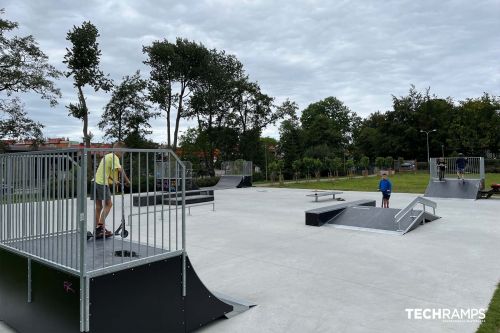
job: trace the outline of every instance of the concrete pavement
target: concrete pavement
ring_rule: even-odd
[[[444,322],[440,320],[409,320],[405,308],[486,308],[500,278],[500,217],[500,200],[432,199],[438,202],[437,214],[443,218],[427,224],[403,236],[306,226],[304,220],[304,210],[335,204],[333,200],[323,200],[317,203],[305,196],[310,190],[258,188],[216,191],[216,211],[212,212],[210,206],[193,207],[187,219],[187,247],[190,258],[200,278],[212,290],[254,302],[259,305],[229,320],[218,320],[199,332],[446,332],[475,332],[479,322]],[[394,193],[391,199],[391,207],[402,208],[415,198],[415,194]],[[340,196],[349,201],[363,199],[380,199],[380,193],[345,192]],[[11,332],[2,327],[0,322],[0,333]]]

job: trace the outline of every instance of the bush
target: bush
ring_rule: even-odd
[[[252,176],[252,180],[253,182],[264,181],[265,179],[265,174],[264,174],[261,172],[254,172]]]
[[[383,169],[385,167],[386,163],[386,159],[383,157],[376,157],[375,162],[376,167],[379,169]]]
[[[485,172],[490,173],[500,173],[500,159],[485,159]]]

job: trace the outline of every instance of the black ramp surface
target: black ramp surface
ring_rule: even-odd
[[[206,288],[195,272],[188,258],[186,267],[187,277],[187,297],[182,297],[182,256],[176,256],[165,260],[102,276],[92,279],[90,295],[91,299],[91,332],[101,333],[116,332],[190,332],[233,311],[233,307],[220,300]]]
[[[327,223],[333,225],[338,225],[361,228],[374,229],[390,231],[397,231],[398,228],[393,217],[401,210],[398,209],[370,207],[360,206],[358,207],[349,207],[345,209],[343,213],[337,216]]]
[[[340,214],[329,221],[326,225],[336,226],[342,228],[372,231],[380,230],[386,232],[396,232],[400,234],[410,231],[420,226],[421,222],[429,222],[438,219],[438,217],[428,212],[424,212],[421,210],[412,210],[407,214],[396,224],[395,215],[401,210],[397,209],[370,207],[360,207],[348,207]]]
[[[122,332],[184,332],[185,312],[182,295],[182,258],[178,256],[173,258],[94,278],[90,282],[90,332],[95,333]]]
[[[427,197],[449,198],[472,199],[477,199],[479,193],[481,181],[479,180],[467,180],[463,181],[458,179],[447,179],[441,182],[432,179],[429,183],[424,196]]]
[[[315,226],[321,226],[329,221],[336,216],[342,213],[347,207],[360,206],[371,206],[375,207],[377,203],[373,200],[356,200],[358,201],[347,202],[329,206],[321,207],[305,211],[305,221],[306,225]]]
[[[187,294],[185,302],[186,316],[186,331],[190,332],[216,319],[220,318],[233,311],[233,306],[225,303],[212,294],[199,278],[192,265],[188,257],[186,269],[187,271],[187,279],[186,283],[187,287]]]
[[[220,177],[219,181],[215,186],[206,188],[204,189],[224,189],[237,188],[242,187],[242,183],[244,179],[244,177],[242,176],[238,176],[224,175]]]

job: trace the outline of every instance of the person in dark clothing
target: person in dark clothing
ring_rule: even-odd
[[[440,158],[437,163],[437,165],[439,181],[443,181],[445,173],[446,165],[443,158]]]
[[[457,176],[459,180],[460,179],[464,180],[464,176],[465,170],[466,167],[468,162],[467,160],[462,153],[459,153],[459,156],[456,161],[457,172]]]
[[[388,178],[386,173],[382,173],[382,178],[379,183],[379,189],[382,193],[382,207],[385,208],[389,208],[389,201],[392,190],[392,185]]]

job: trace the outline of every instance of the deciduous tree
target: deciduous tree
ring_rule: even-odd
[[[55,106],[61,95],[59,89],[55,87],[54,81],[60,77],[61,73],[48,63],[48,57],[42,52],[33,36],[29,35],[23,37],[7,35],[18,27],[18,23],[0,18],[0,138],[16,138],[42,140],[42,124],[29,119],[19,96],[13,96],[22,93],[33,92],[38,94],[41,98],[49,101],[50,106]],[[3,8],[0,15],[4,14]]]
[[[68,70],[65,76],[72,77],[74,81],[73,84],[77,90],[78,96],[78,103],[75,104],[71,103],[68,107],[70,115],[83,121],[83,136],[86,147],[90,147],[89,124],[88,118],[89,111],[84,94],[84,88],[88,86],[94,89],[95,92],[102,90],[108,92],[112,87],[112,81],[103,72],[99,67],[100,63],[101,52],[97,39],[99,36],[98,29],[90,22],[83,22],[82,26],[75,26],[67,34],[66,38],[71,44],[67,51],[63,61],[67,66]]]
[[[132,133],[140,137],[144,137],[152,132],[148,129],[152,128],[149,123],[150,119],[158,115],[156,112],[151,111],[148,102],[148,97],[145,92],[147,85],[147,81],[142,79],[138,70],[133,76],[125,76],[121,84],[114,88],[111,99],[106,106],[99,125],[100,128],[105,131],[105,136],[114,139],[118,141],[122,141]]]

